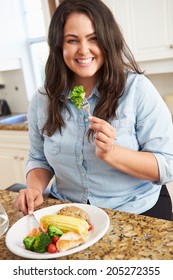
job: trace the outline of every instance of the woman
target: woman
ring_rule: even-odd
[[[42,194],[54,175],[55,179],[51,187],[51,195],[56,198],[73,202],[85,203],[108,208],[166,219],[170,219],[171,211],[171,201],[164,184],[173,180],[173,132],[171,116],[161,97],[149,80],[142,74],[125,42],[120,30],[109,9],[99,0],[70,0],[65,0],[57,7],[50,24],[48,41],[50,48],[50,52],[46,66],[46,75],[45,84],[32,99],[28,113],[30,145],[29,159],[27,165],[27,189],[21,190],[18,197],[17,206],[24,214],[32,213],[35,208],[43,202]],[[86,97],[90,105],[91,115],[88,119],[88,114],[82,109],[78,110],[70,100],[70,93],[75,85],[81,85],[85,88]]]

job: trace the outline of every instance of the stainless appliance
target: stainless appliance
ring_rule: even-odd
[[[11,113],[9,106],[6,100],[0,99],[0,116],[4,116],[12,114]]]

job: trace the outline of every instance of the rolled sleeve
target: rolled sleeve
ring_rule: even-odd
[[[163,156],[162,154],[154,153],[155,158],[156,157],[158,164],[160,175],[160,181],[155,184],[162,185],[173,181],[173,159],[166,155]]]
[[[166,105],[161,97],[149,80],[145,78],[141,80],[140,88],[144,89],[142,90],[137,102],[137,137],[140,145],[140,149],[143,151],[151,152],[157,159],[160,177],[160,181],[156,184],[165,184],[173,180],[173,131],[172,118],[170,113]]]
[[[53,175],[54,175],[54,171],[53,170],[47,162],[48,161],[42,161],[34,159],[33,157],[29,155],[29,157],[28,161],[26,165],[26,176],[32,169],[41,168],[49,170],[52,174]]]
[[[39,109],[43,111],[44,112],[43,106],[42,102],[38,101],[38,94],[39,93],[35,94],[30,103],[28,114],[29,135],[29,140],[30,144],[29,155],[28,160],[26,166],[26,176],[30,170],[37,168],[41,168],[49,170],[52,174],[53,175],[54,175],[54,171],[50,165],[49,164],[45,156],[44,151],[44,137],[43,137],[39,127],[38,105],[39,102]]]

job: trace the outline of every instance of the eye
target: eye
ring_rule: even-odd
[[[70,39],[66,41],[68,42],[66,43],[73,44],[74,44],[78,42],[78,40],[74,39]]]
[[[89,40],[94,42],[97,41],[97,37],[95,36],[94,36],[89,39]]]

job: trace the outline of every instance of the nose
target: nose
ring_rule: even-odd
[[[89,47],[86,41],[82,42],[81,42],[79,46],[79,51],[78,49],[79,54],[85,55],[89,53],[90,51]]]

